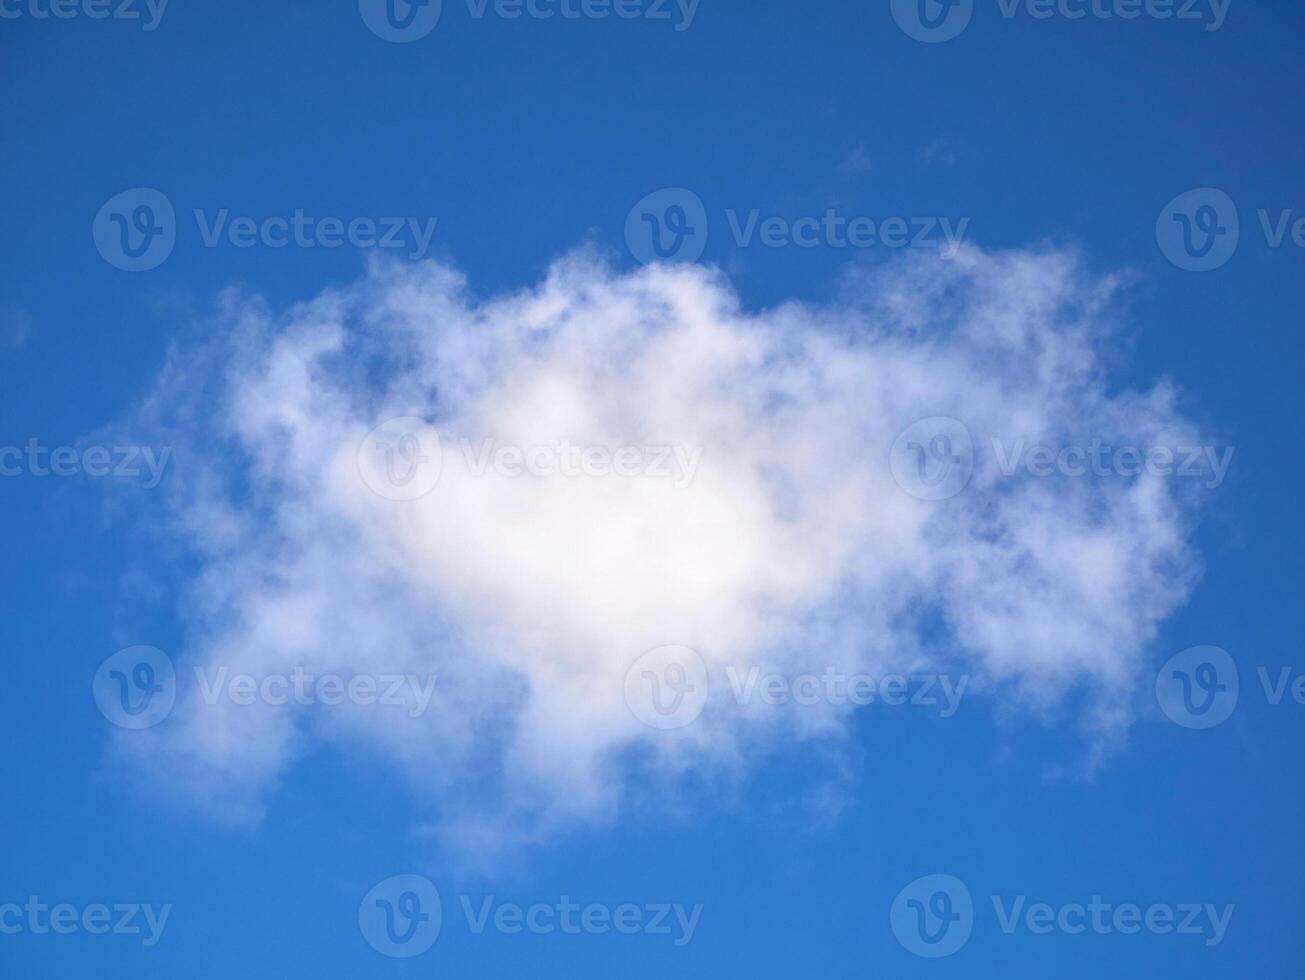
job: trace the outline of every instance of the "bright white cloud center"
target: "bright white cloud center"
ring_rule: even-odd
[[[1061,252],[987,254],[967,247],[952,259],[910,258],[853,280],[839,303],[744,313],[727,283],[703,268],[652,268],[621,274],[584,255],[561,261],[537,289],[476,302],[456,274],[435,264],[375,266],[359,284],[276,315],[255,302],[229,301],[230,334],[201,356],[177,357],[152,408],[168,426],[189,479],[177,502],[182,526],[203,562],[187,664],[264,676],[304,667],[322,672],[438,676],[427,711],[345,704],[328,711],[293,705],[207,703],[184,686],[174,721],[131,744],[168,766],[172,779],[249,816],[313,739],[349,745],[394,762],[434,798],[444,829],[476,843],[613,817],[632,778],[745,769],[774,737],[836,737],[850,708],[836,703],[779,707],[732,697],[730,678],[753,667],[794,673],[962,670],[998,696],[1049,702],[1077,684],[1091,691],[1089,727],[1117,727],[1155,625],[1184,598],[1194,576],[1187,486],[1152,472],[1038,476],[1004,470],[994,444],[1181,446],[1200,441],[1175,409],[1172,390],[1116,391],[1097,352],[1110,344],[1112,280],[1093,279]],[[694,723],[662,731],[643,723],[627,702],[627,671],[647,651],[673,644],[698,653],[711,691]],[[969,480],[938,493],[940,468],[956,465]]]

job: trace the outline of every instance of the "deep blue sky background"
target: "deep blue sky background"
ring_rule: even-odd
[[[411,830],[422,810],[386,772],[324,752],[297,769],[258,833],[228,832],[148,804],[104,766],[107,729],[90,696],[90,677],[104,656],[131,643],[179,646],[174,566],[143,528],[111,518],[115,498],[145,492],[76,480],[0,477],[0,900],[174,902],[164,943],[150,951],[129,937],[0,936],[0,978],[560,976],[1080,976],[1285,977],[1299,974],[1303,706],[1267,707],[1253,675],[1256,665],[1305,667],[1301,627],[1301,384],[1305,254],[1264,244],[1254,210],[1305,212],[1304,13],[1297,2],[1236,0],[1221,32],[1190,22],[1004,19],[982,0],[968,31],[948,44],[921,45],[897,29],[886,1],[704,0],[688,32],[662,22],[473,19],[451,0],[436,31],[410,46],[378,41],[348,0],[173,2],[156,32],[116,20],[0,20],[0,445],[67,444],[126,414],[150,390],[170,339],[234,282],[284,304],[357,276],[362,258],[351,250],[201,248],[191,208],[250,214],[438,216],[436,254],[458,264],[482,293],[532,283],[558,253],[590,240],[628,264],[620,236],[629,206],[660,186],[689,186],[705,200],[714,221],[705,259],[727,266],[747,305],[831,295],[848,250],[734,248],[719,216],[726,207],[770,213],[969,216],[971,239],[995,247],[1050,241],[1079,245],[1095,270],[1134,269],[1126,382],[1171,375],[1237,456],[1198,536],[1208,569],[1189,606],[1164,625],[1153,662],[1198,643],[1225,646],[1242,666],[1243,702],[1229,723],[1205,733],[1168,724],[1139,690],[1140,717],[1129,746],[1089,781],[1052,775],[1079,766],[1085,748],[1072,720],[1005,719],[977,699],[948,721],[904,709],[858,716],[852,800],[835,826],[812,829],[796,802],[813,779],[798,754],[764,770],[743,799],[691,827],[631,816],[620,829],[563,839],[488,882],[435,879],[446,892],[446,933],[432,952],[412,962],[385,961],[363,943],[353,922],[360,896],[383,876],[421,868]],[[702,926],[685,950],[653,937],[469,936],[450,911],[459,889],[517,901],[704,902]],[[1229,938],[1211,951],[1194,937],[1001,935],[986,895],[1039,899],[1237,903]],[[973,941],[954,958],[930,964],[901,950],[888,927],[888,905],[908,880],[937,870],[966,879],[981,907]],[[166,192],[184,218],[176,253],[158,270],[131,276],[104,263],[91,241],[91,219],[113,193],[143,184]],[[1225,189],[1241,207],[1242,247],[1221,271],[1193,275],[1170,266],[1155,245],[1155,218],[1174,195],[1201,185]],[[861,146],[868,172],[838,169]]]

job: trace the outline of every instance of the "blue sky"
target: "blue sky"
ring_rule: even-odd
[[[46,0],[0,0],[1,212],[0,447],[175,445],[159,480],[105,477],[41,475],[25,453],[0,457],[4,524],[0,781],[0,930],[0,977],[503,975],[1005,976],[1052,970],[1062,976],[1290,976],[1297,967],[1302,798],[1297,748],[1305,711],[1290,683],[1305,666],[1300,633],[1300,380],[1305,198],[1299,51],[1305,16],[1294,4],[1232,1],[1217,29],[1208,2],[1181,18],[1047,15],[980,0],[958,36],[932,44],[908,36],[883,2],[791,4],[713,0],[628,19],[507,17],[448,0],[430,34],[401,44],[378,38],[355,2],[176,4],[140,18],[40,17]],[[805,324],[929,285],[904,246],[840,247],[815,229],[822,217],[894,219],[940,244],[942,218],[985,255],[1031,254],[1028,264],[976,258],[956,289],[1011,316],[1053,275],[1074,309],[1105,279],[1118,278],[1108,307],[1090,317],[1092,397],[1069,385],[1028,404],[1115,421],[1118,430],[1200,432],[1199,443],[1236,451],[1219,485],[1170,479],[1183,511],[1163,527],[1186,540],[1181,574],[1135,515],[1111,527],[1123,590],[1149,611],[1036,607],[1086,641],[1048,671],[1024,638],[969,639],[956,623],[988,621],[960,599],[910,634],[976,685],[952,717],[909,704],[834,713],[841,733],[828,739],[777,727],[759,749],[735,727],[694,752],[745,755],[722,767],[681,767],[649,733],[612,744],[618,789],[575,817],[543,819],[576,790],[559,776],[524,808],[527,840],[487,857],[466,842],[481,787],[512,768],[492,752],[463,759],[479,777],[423,781],[444,750],[367,716],[301,742],[248,817],[230,784],[170,752],[190,732],[173,716],[136,741],[110,724],[92,696],[97,670],[113,652],[143,643],[169,652],[183,677],[236,634],[205,602],[253,602],[293,514],[340,520],[232,459],[215,434],[229,403],[209,396],[223,376],[251,403],[291,382],[257,373],[314,316],[286,312],[331,288],[399,304],[415,253],[461,271],[468,291],[430,322],[433,336],[481,302],[537,286],[559,258],[585,246],[606,271],[574,273],[590,290],[620,292],[640,268],[626,225],[637,202],[664,188],[703,207],[702,266],[718,269],[746,324],[793,300]],[[463,909],[498,903],[632,905],[702,907],[692,934],[476,930]],[[1234,906],[1225,935],[1187,934],[1003,930],[1000,916],[1022,895],[1027,905]],[[443,898],[443,929],[430,951],[403,960],[379,953],[358,911],[373,885],[404,873],[428,877]],[[1018,400],[1035,373],[959,350],[927,315],[912,341],[937,354],[937,375],[873,346],[868,361],[932,388],[941,417],[986,383]],[[1199,645],[1228,651],[1241,687],[1225,721],[1204,730],[1174,722],[1156,701],[1155,678],[1170,658]],[[279,218],[404,219],[378,273],[360,248],[204,239],[223,220]],[[913,881],[936,873],[964,882],[975,907],[970,937],[947,958],[918,957],[894,902]],[[175,246],[154,269],[115,267],[106,201],[134,188],[153,188],[173,206]],[[171,905],[158,943],[137,934],[42,934],[5,905]],[[438,586],[419,630],[357,580],[358,619],[413,650],[469,610],[438,557],[423,556]],[[190,495],[198,473],[221,472],[262,546],[237,543],[222,561],[196,544],[219,521]],[[1194,272],[1172,261],[1175,198],[1210,187],[1179,210],[1239,240],[1218,268]],[[274,310],[274,340],[227,353],[235,308]],[[812,248],[735,234],[753,212],[818,235]],[[845,526],[817,521],[785,551],[756,545],[769,567],[823,555],[820,535]],[[1066,481],[1054,515],[1113,485],[1118,475]],[[597,743],[608,718],[556,745],[537,730],[543,757]],[[1135,413],[1123,393],[1175,385],[1174,403]],[[277,426],[252,418],[245,445],[270,453]],[[977,444],[1023,433],[977,422],[996,394],[969,421]],[[464,581],[496,583],[506,570],[486,558]],[[170,350],[217,362],[164,373]],[[666,299],[693,288],[688,278],[635,294]],[[378,333],[377,371],[404,376]],[[762,629],[759,645],[780,658],[786,634]],[[165,435],[144,405],[153,398],[172,413]],[[240,734],[258,749],[281,731],[251,727]],[[528,611],[536,580],[521,575],[515,595]],[[440,394],[468,419],[485,405]],[[1280,704],[1263,690],[1289,668]],[[1199,684],[1204,655],[1178,664]],[[892,506],[927,507],[909,489]],[[302,587],[307,604],[340,595]],[[488,667],[474,682],[502,694]],[[416,536],[444,527],[426,513]],[[488,727],[503,717],[475,700]]]

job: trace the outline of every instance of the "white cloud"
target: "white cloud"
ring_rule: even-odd
[[[321,670],[438,674],[432,709],[420,715],[361,706],[310,712],[279,706],[204,705],[184,689],[172,722],[123,742],[176,786],[237,819],[256,819],[279,777],[317,740],[362,749],[396,765],[433,804],[441,832],[482,850],[617,816],[632,780],[747,773],[778,737],[838,739],[848,707],[774,707],[730,701],[726,669],[897,671],[944,668],[974,674],[976,685],[1021,704],[1051,704],[1076,684],[1090,692],[1087,728],[1104,738],[1126,723],[1131,687],[1157,623],[1187,596],[1197,565],[1187,545],[1191,508],[1172,479],[1007,477],[982,450],[966,491],[934,503],[904,493],[887,464],[890,447],[908,425],[932,415],[962,419],[980,449],[993,438],[1047,442],[1178,443],[1196,436],[1176,410],[1171,388],[1117,392],[1097,351],[1112,329],[1114,278],[1093,278],[1060,251],[989,253],[965,246],[953,260],[915,256],[852,277],[838,303],[746,313],[720,275],[692,266],[617,273],[585,253],[560,261],[539,287],[478,302],[455,272],[433,263],[373,266],[360,283],[281,313],[232,294],[225,302],[227,334],[198,353],[177,354],[147,412],[177,448],[177,524],[202,561],[193,597],[193,647],[182,660],[260,675],[304,665]],[[662,477],[475,475],[458,440],[519,445],[702,447],[700,463],[687,488]],[[622,696],[626,668],[645,651],[668,643],[696,648],[712,676],[712,698],[695,724],[660,732],[636,720]],[[400,503],[373,493],[358,474],[358,448],[371,428],[397,415],[428,418],[443,440],[443,470],[433,491]]]

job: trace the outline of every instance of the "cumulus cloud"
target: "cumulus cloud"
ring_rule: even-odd
[[[457,272],[439,264],[375,264],[358,283],[281,312],[234,293],[225,298],[219,338],[175,356],[145,413],[176,448],[175,525],[198,559],[184,664],[261,676],[305,666],[317,672],[437,675],[433,703],[420,714],[377,707],[206,703],[185,679],[172,720],[122,743],[183,790],[233,818],[255,820],[294,761],[318,742],[360,750],[401,772],[430,806],[439,832],[480,850],[616,818],[634,783],[749,772],[778,740],[836,743],[852,709],[840,704],[772,706],[731,697],[730,671],[966,672],[993,697],[1037,708],[1084,690],[1084,728],[1102,739],[1126,724],[1129,695],[1158,622],[1186,598],[1198,565],[1188,543],[1194,503],[1174,480],[1146,473],[1084,477],[1007,474],[987,449],[993,439],[1051,444],[1175,445],[1197,441],[1169,386],[1120,391],[1101,354],[1115,334],[1117,278],[1090,276],[1073,256],[1054,250],[990,253],[966,246],[950,259],[915,256],[851,275],[838,301],[747,312],[721,274],[696,266],[618,272],[588,253],[561,259],[535,288],[478,299]],[[693,723],[664,731],[642,722],[624,696],[628,670],[646,651],[669,644],[696,650],[709,680],[707,704]],[[961,421],[975,447],[967,485],[942,500],[914,492],[889,459],[904,430],[937,416]],[[386,466],[418,464],[436,483],[385,493]],[[393,418],[422,419],[404,439],[377,427]]]

